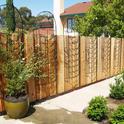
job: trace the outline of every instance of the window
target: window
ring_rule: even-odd
[[[72,32],[73,31],[74,23],[74,19],[72,18],[68,18],[67,21],[67,30],[68,32]]]

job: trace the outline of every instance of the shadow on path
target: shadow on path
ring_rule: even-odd
[[[34,124],[93,124],[93,122],[92,122],[86,118],[85,117],[82,113],[75,112],[71,112],[64,109],[48,110],[41,107],[34,107],[36,108],[32,108],[27,116],[28,117],[26,117],[22,119],[21,120],[21,121],[26,122],[32,122]]]

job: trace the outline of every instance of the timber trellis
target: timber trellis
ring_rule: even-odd
[[[124,67],[124,39],[118,38],[112,38],[99,37],[97,38],[93,37],[65,36],[52,36],[52,35],[46,38],[39,34],[35,34],[29,33],[25,35],[25,55],[27,59],[32,53],[33,52],[35,52],[34,48],[38,45],[42,48],[47,57],[49,61],[49,62],[45,71],[48,75],[48,77],[44,80],[30,79],[28,82],[28,92],[30,99],[30,101],[34,101],[39,100],[43,98],[47,98],[51,96],[57,95],[64,92],[71,90],[94,83],[101,80],[109,78],[118,74],[123,71]],[[3,112],[4,110],[3,96],[4,96],[3,88],[5,83],[1,75],[0,80],[0,112]]]
[[[101,37],[97,38],[93,37],[74,37],[68,36],[64,42],[65,42],[65,48],[64,46],[65,52],[65,56],[64,54],[65,62],[65,80],[64,84],[65,88],[66,91],[91,84],[98,81],[111,77],[116,75],[123,71],[124,67],[124,40],[119,38],[109,38]]]

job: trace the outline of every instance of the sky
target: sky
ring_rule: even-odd
[[[36,16],[37,15],[39,15],[37,14],[43,11],[48,11],[52,12],[53,10],[53,0],[14,0],[14,5],[18,8],[22,6],[26,6],[32,10],[32,14]],[[84,2],[89,1],[91,0],[65,0],[65,8],[66,8],[74,4],[80,2]],[[6,0],[0,0],[0,5],[3,4],[7,3],[6,2]]]

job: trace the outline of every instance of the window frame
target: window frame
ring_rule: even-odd
[[[73,26],[74,26],[74,18],[73,17],[67,18],[67,31],[68,33],[72,33],[74,30],[73,30]],[[70,20],[71,24],[69,24],[69,20]],[[69,26],[69,25],[71,25]],[[70,27],[71,26],[71,28]]]

